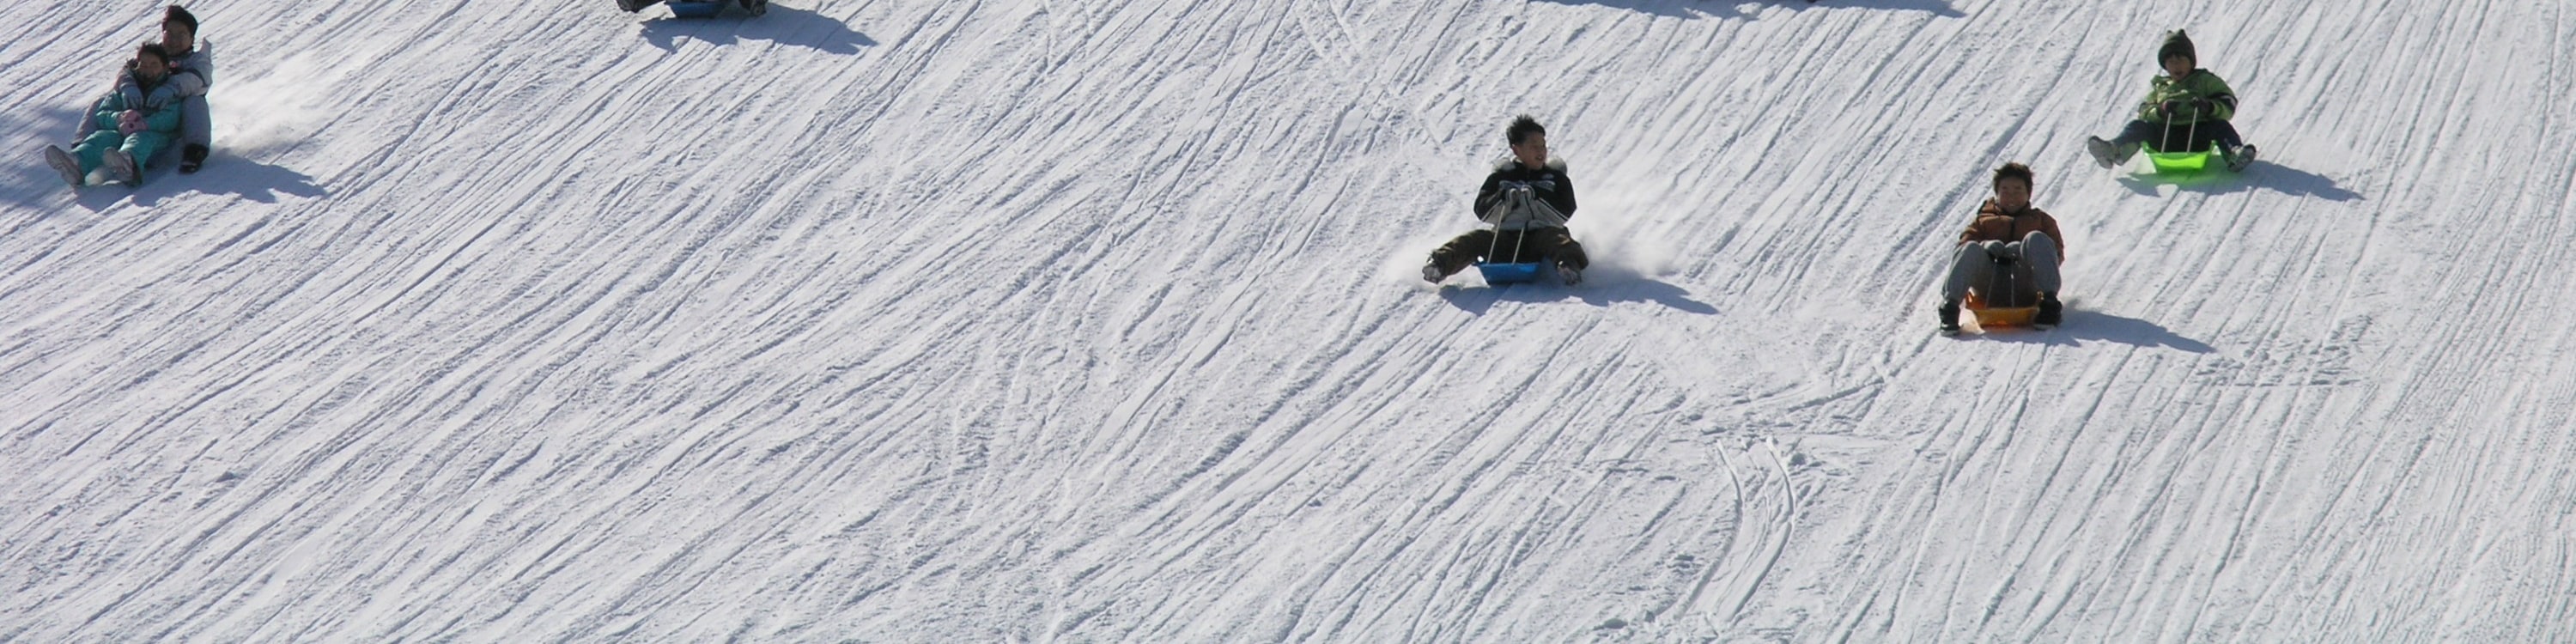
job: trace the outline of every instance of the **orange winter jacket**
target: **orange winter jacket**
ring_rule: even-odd
[[[2048,235],[2058,248],[2058,260],[2063,263],[2067,244],[2054,218],[2037,207],[2027,207],[2016,213],[2003,213],[1992,199],[1987,199],[1980,208],[1976,217],[1962,233],[1959,240],[1960,244],[1983,241],[2019,242],[2030,232],[2042,232]]]

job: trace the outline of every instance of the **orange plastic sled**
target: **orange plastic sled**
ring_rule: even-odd
[[[1976,292],[1970,292],[1962,307],[1972,312],[1980,328],[2013,327],[2027,327],[2035,318],[2039,309],[2036,305],[2009,307],[1989,306]]]

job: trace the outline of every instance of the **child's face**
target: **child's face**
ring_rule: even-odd
[[[1526,136],[1522,142],[1510,146],[1516,158],[1522,165],[1533,168],[1544,166],[1548,157],[1548,148],[1545,135],[1533,133]]]
[[[2008,178],[1995,182],[1996,205],[2006,211],[2018,211],[2030,205],[2031,186],[2017,178]]]
[[[2187,75],[2194,69],[2195,65],[2192,59],[2180,56],[2174,56],[2163,59],[2162,64],[2169,76],[2177,79]]]
[[[161,59],[150,55],[143,55],[135,57],[135,70],[139,76],[148,81],[157,81],[167,74],[167,63]]]

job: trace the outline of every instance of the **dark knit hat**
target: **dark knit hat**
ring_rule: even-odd
[[[166,9],[164,24],[173,22],[186,26],[191,36],[198,32],[198,20],[189,12],[180,6],[172,5]]]
[[[2157,61],[2161,64],[2164,60],[2177,56],[2185,57],[2197,63],[2197,57],[2194,45],[2185,32],[2178,29],[2167,34],[2162,45],[2158,50]]]

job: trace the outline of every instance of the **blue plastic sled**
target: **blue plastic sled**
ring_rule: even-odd
[[[1543,263],[1531,263],[1480,263],[1476,266],[1488,284],[1496,285],[1532,282],[1538,280]]]
[[[712,17],[718,14],[725,3],[721,2],[701,2],[675,1],[665,3],[675,16],[686,18],[701,18]]]
[[[728,5],[738,4],[752,15],[757,16],[765,14],[766,0],[666,0],[665,3],[676,17],[689,18],[704,18],[715,17]]]

